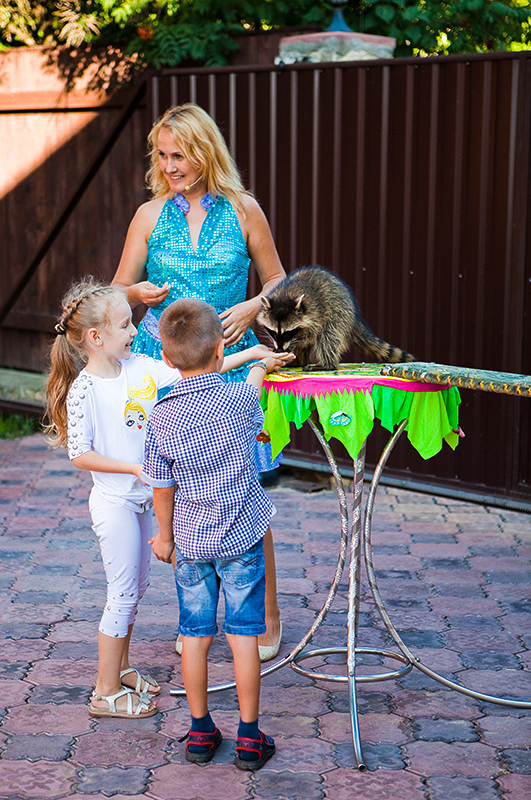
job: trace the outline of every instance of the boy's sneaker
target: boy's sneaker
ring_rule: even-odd
[[[237,756],[235,762],[236,767],[243,770],[257,771],[275,754],[275,744],[273,739],[260,731],[260,740],[238,737],[236,746]],[[242,757],[244,754],[249,754],[248,758]]]
[[[210,761],[213,757],[215,752],[222,742],[222,734],[216,727],[213,732],[206,733],[190,730],[188,734],[178,741],[182,741],[188,737],[185,755],[187,761],[197,763],[205,763]],[[194,750],[190,750],[190,746],[197,748],[201,748],[201,751]]]

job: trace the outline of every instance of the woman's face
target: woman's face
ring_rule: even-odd
[[[163,128],[160,132],[158,138],[158,150],[159,166],[167,181],[171,191],[177,193],[185,193],[192,188],[197,191],[204,189],[204,182],[201,175],[201,169],[187,160],[178,144],[174,140],[170,132]]]

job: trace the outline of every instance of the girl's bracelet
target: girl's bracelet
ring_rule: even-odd
[[[267,374],[267,366],[264,361],[261,360],[252,364],[249,369],[251,369],[255,367],[261,367]]]

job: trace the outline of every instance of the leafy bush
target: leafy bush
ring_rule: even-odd
[[[62,44],[72,47],[95,43],[121,45],[129,55],[136,55],[140,63],[152,65],[157,68],[190,62],[208,65],[223,65],[235,47],[234,34],[297,25],[316,24],[326,28],[332,17],[331,5],[325,0],[124,0],[3,0],[0,10],[0,47],[39,44],[54,46]],[[349,0],[344,9],[345,20],[354,30],[394,37],[397,41],[396,55],[429,54],[516,49],[527,48],[531,43],[531,3],[526,0]]]
[[[36,419],[25,417],[21,415],[6,415],[0,414],[0,439],[12,439],[29,436],[42,431],[40,424]]]

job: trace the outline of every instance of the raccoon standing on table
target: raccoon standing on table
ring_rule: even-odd
[[[337,275],[322,267],[315,265],[300,268],[286,277],[269,293],[261,298],[262,308],[257,319],[274,341],[276,351],[293,352],[296,356],[295,365],[305,368],[309,363],[313,352],[316,359],[315,366],[325,370],[337,369],[342,356],[352,345],[356,345],[374,360],[389,363],[416,361],[415,357],[406,351],[386,342],[375,335],[364,320],[356,300],[350,289]]]

